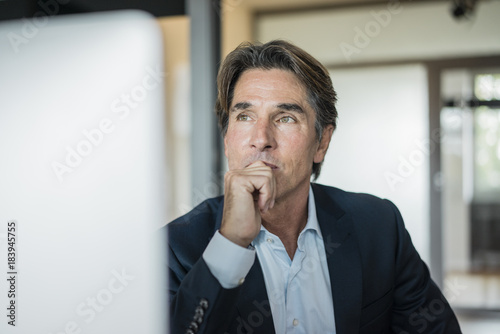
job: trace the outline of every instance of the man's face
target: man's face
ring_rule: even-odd
[[[313,162],[322,162],[333,130],[325,130],[321,143],[318,141],[315,130],[315,112],[307,101],[307,93],[305,88],[292,72],[276,69],[268,70],[252,69],[244,72],[236,83],[233,100],[230,107],[228,128],[224,139],[225,151],[230,170],[243,169],[252,163],[258,160],[262,161],[272,168],[276,178],[277,188],[277,201],[284,199],[290,194],[299,189],[308,189],[309,185]]]

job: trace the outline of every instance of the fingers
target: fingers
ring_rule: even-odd
[[[244,247],[248,246],[260,231],[261,223],[261,215],[266,212],[274,206],[276,194],[276,181],[271,167],[267,166],[261,161],[256,161],[243,169],[228,171],[225,176],[225,192],[223,217],[220,230],[220,233],[230,240]]]
[[[236,182],[234,186],[243,188],[254,197],[254,199],[257,203],[259,209],[263,214],[274,206],[276,193],[276,181],[271,168],[261,161],[256,161],[245,168],[240,170],[236,170],[228,172],[233,174],[237,178],[241,178],[240,182]]]

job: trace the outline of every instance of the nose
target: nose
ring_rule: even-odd
[[[272,122],[267,119],[259,119],[254,125],[252,130],[252,135],[250,143],[253,148],[259,151],[271,150],[276,147],[276,142],[274,134],[274,130],[272,126]]]

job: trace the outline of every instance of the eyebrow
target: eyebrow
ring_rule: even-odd
[[[281,103],[276,106],[279,110],[280,109],[287,111],[293,111],[302,114],[306,113],[305,112],[301,106],[297,104],[293,103]]]
[[[236,104],[230,109],[230,112],[235,112],[237,111],[249,109],[252,105],[251,103],[247,102],[240,102]]]
[[[293,103],[281,103],[276,105],[276,108],[279,109],[287,111],[293,111],[302,114],[306,113],[305,112],[301,106],[297,104]],[[236,104],[231,108],[230,112],[235,112],[237,111],[249,109],[252,105],[250,102],[240,102]]]

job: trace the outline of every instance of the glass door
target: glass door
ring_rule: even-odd
[[[443,265],[445,286],[444,292],[454,307],[477,310],[500,310],[500,69],[471,70],[466,68],[443,71],[441,79],[441,91],[445,106],[441,112],[441,122],[442,138],[441,142],[444,255]]]

